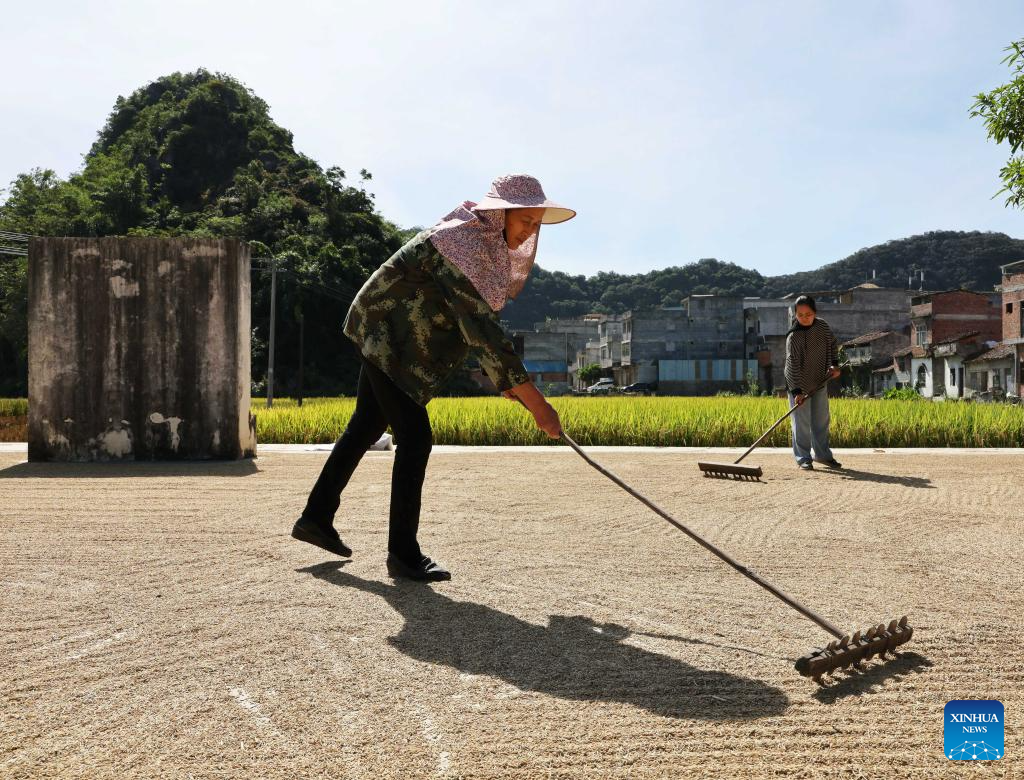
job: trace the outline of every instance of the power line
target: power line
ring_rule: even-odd
[[[24,257],[28,255],[28,242],[31,237],[29,234],[16,233],[7,231],[0,231],[0,254],[19,257]]]

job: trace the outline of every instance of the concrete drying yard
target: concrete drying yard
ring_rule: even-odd
[[[565,449],[436,449],[427,477],[420,538],[425,550],[452,568],[454,580],[431,587],[389,581],[383,565],[391,452],[369,453],[344,498],[337,525],[355,553],[351,564],[288,537],[290,527],[327,453],[263,448],[256,462],[104,465],[27,464],[24,451],[6,444],[0,460],[0,778],[733,778],[764,777],[923,778],[1020,776],[1023,699],[1024,456],[1019,452],[836,452],[850,471],[801,473],[782,452],[753,455],[766,472],[764,483],[705,480],[695,465],[707,452],[595,451],[596,458],[673,514],[839,625],[859,628],[908,613],[917,634],[900,660],[845,674],[822,689],[793,672],[792,658],[828,641],[828,635],[714,558]],[[999,698],[1006,707],[1006,757],[999,762],[954,764],[943,757],[943,706],[956,698]]]

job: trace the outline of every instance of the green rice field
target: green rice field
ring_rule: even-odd
[[[6,399],[0,398],[0,417],[10,417],[27,415],[28,405],[26,399]]]
[[[593,398],[567,397],[551,399],[567,432],[581,445],[691,446],[738,446],[750,444],[789,408],[785,399],[737,397],[613,397]],[[832,399],[832,446],[846,447],[1024,447],[1024,407],[974,403]],[[500,398],[438,398],[428,404],[436,444],[477,445],[538,445],[555,443],[536,429],[531,416],[517,403]],[[320,399],[307,399],[301,409],[291,399],[276,399],[271,410],[254,398],[259,443],[329,443],[341,434],[354,407],[354,399]],[[765,446],[789,446],[789,426],[787,421],[764,442]]]
[[[593,398],[567,397],[551,399],[567,432],[583,445],[697,446],[747,446],[788,409],[786,400],[774,398],[724,397],[617,397]],[[832,446],[850,447],[1024,447],[1024,407],[976,403],[832,399]],[[556,443],[537,430],[530,415],[516,403],[500,398],[437,398],[428,405],[436,444],[473,445],[540,445]],[[354,407],[354,398],[311,398],[300,408],[293,399],[281,398],[268,410],[263,399],[253,399],[252,407],[257,419],[257,438],[260,443],[331,443],[342,433]],[[25,399],[0,399],[0,417],[12,422],[28,413]],[[786,422],[764,442],[765,446],[789,446],[789,426]]]

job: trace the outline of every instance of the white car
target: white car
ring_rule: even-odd
[[[586,388],[586,392],[590,394],[608,394],[614,387],[614,380],[610,378],[601,378],[594,384]]]

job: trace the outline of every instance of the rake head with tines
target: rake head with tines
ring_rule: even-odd
[[[801,657],[795,662],[795,668],[801,675],[810,677],[820,685],[824,684],[821,677],[841,668],[853,667],[860,668],[863,662],[875,656],[882,660],[889,654],[896,655],[896,648],[910,640],[913,634],[913,628],[908,625],[908,617],[904,616],[898,620],[893,619],[888,626],[883,624],[860,631],[854,632],[853,636],[845,635],[826,646]]]
[[[763,473],[761,466],[744,466],[737,463],[698,462],[698,466],[706,477],[758,481]]]

